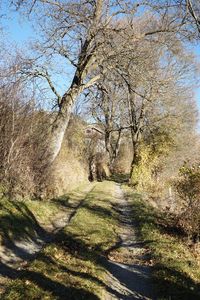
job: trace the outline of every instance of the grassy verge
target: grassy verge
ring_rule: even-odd
[[[135,193],[127,187],[124,187],[126,196],[132,207],[132,212],[133,220],[137,224],[138,232],[138,237],[143,239],[146,243],[147,248],[150,250],[151,256],[151,263],[153,263],[154,268],[153,275],[158,291],[158,299],[180,299],[195,300],[200,299],[200,256],[196,253],[185,243],[180,235],[175,231],[170,222],[170,218],[166,215],[155,209],[146,202],[142,200],[140,195]]]
[[[5,293],[0,298],[12,300],[21,299],[46,299],[50,300],[61,299],[100,299],[102,294],[108,288],[106,285],[106,272],[101,254],[114,245],[117,241],[117,237],[116,230],[118,226],[118,217],[116,212],[112,209],[113,203],[113,194],[116,186],[111,182],[104,182],[97,184],[91,192],[87,194],[81,205],[77,210],[68,226],[57,234],[54,242],[46,246],[39,254],[36,259],[27,266],[25,270],[17,271],[16,279],[12,280]]]
[[[71,212],[73,208],[77,206],[81,198],[84,194],[85,184],[80,189],[73,191],[67,195],[50,201],[29,200],[19,201],[11,200],[5,197],[4,196],[0,198],[0,239],[1,245],[7,241],[22,240],[28,238],[35,238],[42,229],[41,225],[44,229],[50,226],[54,220],[62,214],[66,214]]]
[[[37,221],[35,211],[39,210],[39,205],[40,205],[39,201],[34,201],[33,205],[30,200],[26,202],[15,201],[11,201],[5,197],[0,198],[0,237],[1,245],[9,241],[17,240],[26,238],[31,237],[35,237],[39,228],[38,219]],[[56,208],[52,206],[49,210],[46,215],[47,216],[49,211],[52,211]],[[48,204],[42,204],[44,210]]]

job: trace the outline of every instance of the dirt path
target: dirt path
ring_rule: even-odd
[[[121,229],[119,233],[119,243],[110,251],[108,256],[109,258],[106,262],[106,267],[108,271],[108,281],[110,288],[111,286],[112,293],[106,294],[104,298],[105,300],[116,299],[156,299],[153,294],[153,286],[151,282],[151,267],[145,264],[145,256],[148,254],[142,242],[137,240],[133,222],[131,219],[131,209],[129,203],[125,200],[123,192],[119,185],[116,184],[116,192],[113,209],[118,210],[121,225]]]
[[[118,299],[156,299],[153,295],[153,290],[151,282],[151,267],[145,264],[147,252],[142,242],[138,240],[136,236],[135,227],[131,214],[131,206],[126,200],[119,184],[112,183],[114,192],[111,197],[111,210],[117,213],[120,225],[117,233],[118,237],[118,241],[107,253],[107,257],[102,255],[102,265],[107,271],[106,294],[100,298],[103,300]],[[6,278],[16,279],[29,261],[35,258],[40,250],[48,243],[53,242],[56,233],[68,224],[77,211],[82,205],[90,192],[95,188],[102,185],[102,183],[97,183],[86,187],[79,196],[77,192],[77,199],[72,199],[68,209],[63,211],[52,220],[52,224],[47,227],[42,226],[35,239],[28,239],[15,242],[7,248],[0,248],[0,292],[4,290],[4,285]],[[109,195],[109,188],[107,192]],[[100,193],[102,188],[99,189]]]

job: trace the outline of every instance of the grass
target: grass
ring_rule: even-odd
[[[12,202],[6,199],[1,200],[0,234],[3,238],[7,230],[8,238],[15,238],[19,235],[25,237],[30,234],[35,234],[35,230],[40,223],[49,224],[56,214],[64,210],[72,212],[72,217],[69,224],[55,235],[53,241],[47,245],[37,256],[34,260],[21,270],[13,270],[8,267],[4,266],[10,275],[10,280],[6,284],[6,291],[0,295],[1,300],[42,299],[54,300],[61,299],[101,299],[109,288],[106,282],[107,273],[104,259],[102,255],[109,253],[110,249],[118,243],[119,217],[115,205],[114,193],[116,186],[112,181],[95,184],[89,193],[83,189],[77,190],[67,196],[48,202],[33,201],[29,200],[25,202]],[[173,228],[170,218],[166,215],[155,209],[142,199],[141,195],[134,193],[132,189],[124,186],[125,195],[132,209],[132,217],[137,229],[138,240],[143,240],[150,253],[149,263],[153,264],[153,275],[158,293],[158,299],[168,300],[181,299],[195,300],[200,299],[200,257],[184,241],[180,233]]]
[[[0,198],[0,236],[1,244],[7,240],[12,240],[21,239],[29,236],[32,237],[36,235],[36,232],[38,228],[38,223],[33,213],[24,202],[19,202],[11,201],[5,197]]]
[[[110,180],[120,183],[125,183],[129,181],[130,175],[131,174],[122,174],[124,173],[119,174],[115,173],[116,174],[112,174],[110,177]]]
[[[50,226],[52,219],[55,219],[56,215],[63,211],[63,206],[59,203],[49,201],[47,202],[43,202],[35,200],[17,201],[11,201],[6,197],[2,195],[0,199],[0,250],[3,257],[7,252],[8,256],[12,253],[15,255],[21,255],[22,251],[15,245],[15,241],[26,240],[30,240],[34,241],[38,237],[45,235],[45,229],[40,225],[46,226]],[[4,275],[4,271],[12,276],[13,272],[14,271],[1,262],[0,265],[0,274]],[[3,291],[9,280],[4,277],[0,277],[0,293]],[[66,201],[67,204],[67,198]]]
[[[153,265],[153,275],[158,291],[158,299],[180,299],[195,300],[200,299],[200,257],[194,250],[190,248],[181,236],[179,232],[174,229],[168,216],[155,209],[146,202],[142,200],[140,195],[133,192],[129,187],[124,187],[126,196],[131,205],[133,220],[137,226],[138,230],[138,237],[144,241],[151,254],[151,262]]]
[[[113,195],[115,188],[114,182],[103,182],[97,184],[91,192],[87,194],[71,220],[70,224],[57,234],[53,242],[45,247],[38,255],[35,260],[28,265],[25,270],[17,271],[16,278],[11,281],[7,288],[5,293],[1,295],[1,299],[13,300],[24,299],[46,299],[50,300],[63,299],[101,299],[102,295],[108,288],[106,284],[106,271],[102,254],[105,252],[117,242],[118,238],[116,231],[118,227],[118,215],[113,209]],[[63,206],[65,205],[64,199],[60,199]]]
[[[0,237],[1,245],[4,241],[8,240],[12,241],[17,240],[22,240],[26,238],[31,238],[36,237],[41,230],[42,230],[41,226],[44,228],[52,225],[52,221],[54,220],[62,214],[66,214],[71,212],[75,206],[77,206],[81,198],[84,194],[85,184],[78,189],[64,196],[57,199],[53,199],[50,201],[44,201],[27,199],[25,200],[11,200],[3,195],[0,199]]]

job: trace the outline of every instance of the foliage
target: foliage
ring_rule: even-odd
[[[146,137],[146,140],[143,140],[140,145],[139,152],[140,157],[138,163],[134,166],[131,179],[131,183],[137,187],[138,191],[146,191],[150,194],[158,193],[160,188],[159,183],[159,174],[162,170],[163,166],[163,159],[168,155],[170,151],[173,146],[173,142],[172,138],[167,134],[169,133],[164,132],[160,129],[161,130],[155,132],[149,136]]]
[[[200,167],[199,165],[195,166],[197,165],[190,166],[185,163],[180,169],[180,174],[179,172],[180,177],[176,184],[176,187],[178,192],[180,196],[185,202],[187,206],[193,205],[194,203],[199,201],[200,191]]]
[[[192,239],[194,243],[195,242],[199,241],[200,233],[200,169],[198,165],[189,166],[186,162],[180,170],[180,174],[179,177],[175,183],[176,190],[183,203],[183,210],[179,217],[178,223],[181,228],[187,233],[188,237]]]

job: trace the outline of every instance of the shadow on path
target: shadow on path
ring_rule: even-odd
[[[153,286],[150,277],[151,273],[150,272],[149,267],[142,266],[138,265],[128,265],[109,261],[105,261],[105,265],[110,274],[111,278],[109,279],[114,280],[112,288],[114,288],[119,291],[121,290],[121,295],[119,299],[153,299]]]

